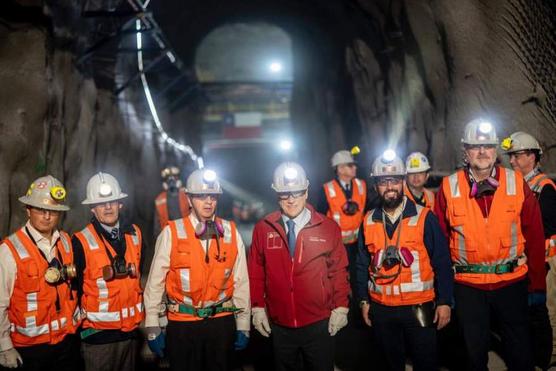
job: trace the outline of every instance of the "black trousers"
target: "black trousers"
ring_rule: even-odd
[[[287,370],[289,371],[300,370],[323,371],[332,371],[334,368],[334,338],[328,333],[328,319],[299,328],[288,328],[272,324],[272,336],[275,361],[277,371]]]
[[[437,369],[437,349],[436,328],[432,325],[428,327],[422,327],[419,323],[411,306],[386,306],[372,301],[370,312],[370,317],[372,324],[372,330],[375,342],[379,348],[378,353],[382,353],[384,359],[384,363],[380,369],[396,371],[405,370],[406,357],[409,356],[412,361],[414,370],[419,371],[419,370],[428,371]]]
[[[16,348],[23,360],[23,365],[17,370],[40,371],[48,371],[52,370],[61,371],[66,371],[81,370],[82,366],[79,358],[78,343],[75,335],[68,335],[60,343],[52,345],[47,344],[43,344],[26,347],[18,347]]]
[[[206,320],[188,322],[178,321],[169,321],[166,330],[166,347],[171,370],[176,371],[183,371],[188,370],[195,371],[199,370],[208,371],[223,371],[231,369],[230,362],[233,350],[233,344],[235,340],[235,320],[233,315],[228,315],[223,317],[204,319]]]
[[[468,369],[473,370],[487,370],[488,358],[488,352],[490,347],[491,327],[491,317],[497,322],[504,352],[503,357],[509,370],[524,371],[534,369],[531,354],[529,325],[528,321],[527,284],[526,279],[499,289],[487,291],[455,283],[454,292],[456,305],[455,309],[463,334],[468,357]]]

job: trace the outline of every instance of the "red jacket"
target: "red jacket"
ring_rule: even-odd
[[[310,205],[311,221],[298,233],[294,258],[289,255],[285,231],[279,210],[271,213],[257,223],[254,229],[248,262],[252,307],[266,307],[271,321],[282,326],[297,328],[311,324],[329,317],[332,309],[339,307],[348,307],[348,296],[350,292],[347,269],[348,261],[339,226],[332,220],[317,212]]]

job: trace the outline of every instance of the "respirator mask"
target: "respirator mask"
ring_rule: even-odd
[[[62,282],[71,280],[77,276],[75,264],[62,264],[57,258],[53,258],[49,264],[49,266],[45,272],[44,277],[47,283],[52,284],[56,284]]]
[[[355,215],[359,210],[359,205],[355,202],[351,200],[348,200],[342,207],[342,211],[347,215]]]
[[[133,278],[137,277],[137,269],[134,263],[127,263],[124,257],[117,255],[111,259],[111,264],[103,267],[102,269],[103,279],[106,281],[111,281],[111,280],[124,278],[129,276],[129,277]]]

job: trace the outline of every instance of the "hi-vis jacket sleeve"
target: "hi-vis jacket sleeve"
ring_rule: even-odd
[[[155,246],[155,250],[148,278],[144,292],[144,303],[146,316],[145,321],[145,327],[159,327],[159,320],[158,316],[163,296],[165,292],[165,280],[170,267],[170,254],[172,243],[172,239],[170,228],[166,226],[157,239]],[[240,235],[237,232],[237,241],[238,255],[233,269],[234,283],[234,293],[232,299],[233,305],[243,310],[235,314],[235,317],[237,330],[244,331],[249,331],[250,327],[250,304],[249,283],[244,245]]]

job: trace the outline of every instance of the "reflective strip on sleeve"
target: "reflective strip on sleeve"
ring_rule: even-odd
[[[163,198],[155,200],[155,204],[158,206],[162,205],[167,203],[167,201],[166,197],[163,197]]]

